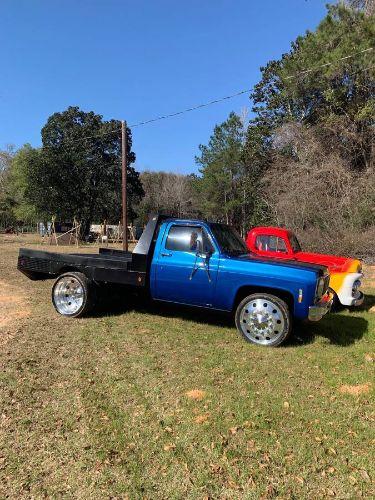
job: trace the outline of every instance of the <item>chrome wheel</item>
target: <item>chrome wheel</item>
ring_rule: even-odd
[[[286,320],[284,315],[279,305],[266,298],[256,298],[244,304],[240,313],[240,322],[243,335],[248,338],[251,342],[258,344],[265,345],[275,344],[285,334]]]
[[[83,286],[77,278],[73,276],[62,276],[56,283],[53,290],[53,299],[55,307],[60,314],[70,316],[76,314],[83,306],[85,298],[85,292]]]

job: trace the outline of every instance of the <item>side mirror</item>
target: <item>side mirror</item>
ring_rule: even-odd
[[[201,256],[202,254],[202,242],[199,240],[197,240],[196,243],[196,254],[197,256]]]
[[[213,251],[214,250],[210,249],[205,252],[202,251],[202,246],[201,242],[197,242],[197,248],[196,255],[206,260],[207,263],[211,257],[213,253]]]

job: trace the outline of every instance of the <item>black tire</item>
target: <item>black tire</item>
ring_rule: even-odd
[[[291,315],[288,306],[285,301],[274,295],[263,293],[255,293],[244,298],[239,304],[236,310],[235,317],[235,323],[238,331],[245,340],[251,343],[268,347],[275,347],[281,345],[289,337],[292,327]]]
[[[82,272],[66,272],[57,278],[52,288],[52,302],[57,312],[63,316],[72,317],[80,317],[88,313],[94,306],[96,296],[94,286]]]
[[[331,312],[338,312],[344,309],[344,307],[341,303],[338,296],[334,290],[330,288],[329,290],[333,295],[333,300],[331,308]]]

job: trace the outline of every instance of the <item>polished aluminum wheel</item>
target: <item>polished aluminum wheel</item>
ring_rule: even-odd
[[[254,343],[265,345],[274,344],[284,333],[286,320],[279,306],[275,303],[267,299],[257,298],[250,301],[243,306],[240,315],[240,320],[242,332],[248,339]]]
[[[63,276],[55,284],[53,292],[53,298],[55,306],[58,312],[63,315],[68,315],[68,316],[76,314],[81,308],[85,299],[85,292],[83,287],[79,280],[73,276]]]

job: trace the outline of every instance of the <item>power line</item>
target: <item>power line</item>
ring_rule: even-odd
[[[220,98],[189,108],[170,114],[164,115],[140,122],[130,125],[130,129],[131,128],[144,125],[183,114],[189,112],[211,105],[217,103],[233,98],[246,93],[251,92],[252,89],[245,89],[234,94],[230,95]],[[307,70],[302,71],[284,78],[284,80],[294,78],[300,75],[304,75],[308,73],[316,71],[321,68],[329,66],[334,64],[337,62],[351,58],[363,53],[373,50],[373,47],[371,47],[358,52],[357,52],[341,58],[337,59],[333,62],[326,63]]]
[[[172,113],[155,117],[129,125],[130,128],[134,128],[184,114],[193,111],[240,96],[249,92],[253,89],[245,89],[238,92],[219,98],[188,108]],[[325,67],[334,65],[335,63],[352,58],[358,55],[374,50],[373,46],[351,54],[321,65],[301,71],[292,75],[287,76],[282,79],[287,80],[311,73]],[[73,143],[87,140],[93,138],[97,138],[121,132],[121,128],[111,131],[68,141],[68,143]],[[354,72],[354,73],[371,69],[375,66],[370,66]]]
[[[304,75],[315,71],[324,67],[330,66],[335,64],[337,62],[349,59],[356,56],[366,52],[372,51],[374,47],[370,47],[366,49],[364,49],[356,53],[351,54],[338,59],[332,62],[330,62],[305,70],[302,71],[290,76],[284,77],[284,80],[291,79],[301,75]],[[364,68],[364,70],[365,70],[370,68]]]
[[[173,113],[166,115],[164,115],[147,120],[130,125],[130,129],[135,127],[145,125],[157,121],[164,119],[170,118],[176,116],[192,111],[218,103],[238,96],[247,93],[251,91],[251,89],[245,89],[234,94],[230,95],[220,98],[189,108]]]

